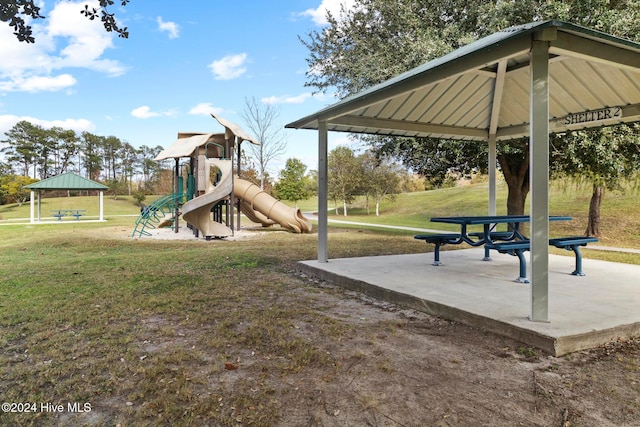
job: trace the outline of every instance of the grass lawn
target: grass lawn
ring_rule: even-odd
[[[273,378],[287,379],[312,364],[332,372],[333,359],[309,342],[298,337],[294,324],[320,326],[329,340],[339,340],[346,327],[322,314],[322,308],[312,304],[314,291],[291,273],[297,260],[315,257],[316,236],[276,232],[274,238],[216,243],[128,239],[135,219],[125,217],[98,224],[7,225],[0,228],[3,237],[0,247],[0,355],[0,395],[8,402],[90,402],[100,425],[113,425],[121,420],[127,425],[153,424],[159,415],[163,425],[174,425],[187,417],[186,425],[198,425],[196,416],[215,421],[213,425],[237,425],[238,414],[257,425],[272,426],[282,409],[273,399],[277,394],[269,384]],[[334,243],[333,252],[346,256],[368,253],[407,251],[403,236],[389,235],[383,249],[380,234],[345,232]],[[245,378],[231,384],[218,381],[228,367],[258,357],[260,367],[254,378]],[[0,425],[41,425],[50,423],[52,417],[44,413],[15,416],[0,413]],[[353,241],[368,248],[355,251],[350,247]],[[74,418],[67,420],[71,426],[85,418]]]
[[[277,426],[300,391],[292,385],[309,378],[328,383],[346,365],[331,352],[345,339],[365,334],[363,338],[375,342],[399,326],[382,322],[369,332],[355,331],[353,323],[328,313],[347,298],[343,290],[321,287],[293,273],[296,261],[316,258],[317,234],[300,235],[268,230],[253,238],[230,241],[166,241],[129,238],[138,208],[130,198],[105,199],[106,223],[73,222],[69,224],[6,224],[28,212],[28,206],[0,206],[0,299],[0,394],[5,402],[89,403],[92,412],[55,414],[39,411],[26,414],[0,413],[0,425],[171,425]],[[481,212],[481,186],[468,201],[457,189],[407,195],[382,208],[390,224],[429,227],[429,215]],[[424,244],[411,238],[412,232],[330,227],[329,256],[342,257],[425,252]],[[615,245],[640,247],[639,218],[632,196],[626,204],[608,195],[603,206],[604,231],[617,239]],[[552,213],[572,215],[579,219],[572,232],[580,233],[589,195],[557,192],[554,196]],[[44,199],[43,213],[55,208],[97,209],[97,198],[76,197],[72,200]],[[625,262],[637,262],[626,254],[607,253],[600,256]],[[361,213],[347,218],[375,222],[383,219]],[[389,364],[385,362],[370,369],[389,372]]]

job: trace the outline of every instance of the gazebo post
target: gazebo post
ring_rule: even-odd
[[[99,193],[99,221],[103,221],[104,220],[103,209],[104,208],[103,197],[104,191],[101,190]]]
[[[549,251],[548,247],[549,231],[549,201],[548,196],[549,174],[549,45],[546,33],[540,33],[533,39],[530,56],[531,60],[530,135],[530,163],[531,200],[530,207],[531,229],[531,252],[530,273],[531,281],[530,289],[531,295],[531,304],[530,321],[548,322],[549,290]]]
[[[494,133],[489,136],[488,166],[489,182],[489,196],[488,215],[496,215],[497,208],[496,195],[497,191],[496,188],[497,166],[497,150],[496,137]]]
[[[318,262],[328,262],[328,127],[326,121],[319,121],[318,126],[318,220]]]
[[[34,201],[35,196],[35,192],[36,191],[32,190],[30,192],[30,223],[34,223],[35,222],[34,219],[35,199]]]

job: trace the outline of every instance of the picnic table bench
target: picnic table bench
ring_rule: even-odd
[[[519,276],[515,281],[521,283],[529,283],[527,277],[526,260],[523,253],[530,250],[530,240],[521,240],[519,241],[497,242],[486,243],[485,247],[499,251],[497,252],[513,255],[519,257]],[[558,248],[574,251],[575,257],[575,270],[570,274],[580,276],[584,276],[585,274],[582,269],[582,255],[580,249],[581,246],[585,246],[589,243],[593,243],[598,241],[596,237],[574,236],[549,239],[549,244]]]
[[[476,238],[476,240],[471,242],[465,241],[459,233],[437,234],[433,234],[415,235],[414,238],[418,240],[422,240],[427,243],[431,243],[435,245],[434,252],[434,260],[433,265],[438,266],[442,264],[440,260],[440,247],[446,244],[458,244],[466,242],[473,246],[476,246],[483,243],[482,239],[485,233],[481,232],[472,232],[467,235]],[[507,240],[513,237],[513,232],[491,231],[490,236],[491,241],[498,240]],[[490,259],[487,249],[485,252],[485,260]]]
[[[86,210],[74,209],[58,209],[56,210],[51,210],[51,216],[56,217],[60,222],[63,216],[73,216],[78,220],[80,219],[79,218],[85,214]]]

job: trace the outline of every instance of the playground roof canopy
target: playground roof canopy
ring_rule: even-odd
[[[108,186],[99,183],[83,177],[77,174],[71,172],[67,172],[56,176],[45,179],[29,185],[26,185],[25,188],[35,190],[108,190]]]
[[[179,137],[170,147],[165,149],[158,154],[154,160],[157,161],[174,158],[190,157],[196,148],[206,144],[207,142],[219,140],[224,141],[224,134],[222,133],[215,134],[215,133],[196,134],[188,137]]]
[[[154,160],[159,161],[172,158],[179,158],[191,156],[195,149],[208,143],[224,143],[226,139],[231,139],[235,136],[240,142],[244,141],[248,141],[253,144],[260,145],[260,142],[251,137],[242,129],[238,125],[223,118],[216,116],[211,112],[211,116],[226,129],[224,133],[180,133],[178,139],[168,148],[160,152]]]
[[[319,122],[326,122],[330,131],[413,137],[426,137],[486,141],[493,135],[497,141],[529,136],[530,110],[530,53],[532,40],[549,41],[549,102],[550,132],[557,132],[640,120],[640,44],[562,21],[550,20],[513,27],[500,31],[340,101],[335,104],[289,124],[286,128],[317,129]]]

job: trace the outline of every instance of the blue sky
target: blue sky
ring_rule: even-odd
[[[125,7],[112,7],[120,25],[128,27],[130,35],[127,40],[105,32],[100,23],[86,19],[79,11],[90,1],[40,1],[44,18],[33,23],[36,44],[19,43],[7,24],[0,22],[0,136],[20,120],[27,120],[47,128],[55,126],[107,136],[113,135],[138,147],[142,145],[168,147],[175,141],[178,132],[220,132],[224,131],[208,113],[214,112],[246,129],[241,114],[248,97],[271,103],[280,112],[279,121],[282,126],[335,102],[331,95],[312,95],[313,89],[304,86],[308,52],[297,37],[322,28],[326,9],[338,14],[340,0],[256,0],[229,2],[206,0],[173,1],[133,0]],[[314,131],[284,130],[287,142],[287,153],[269,168],[276,175],[288,157],[297,157],[311,169],[317,168],[317,136]],[[331,134],[330,147],[349,143],[345,134]]]

